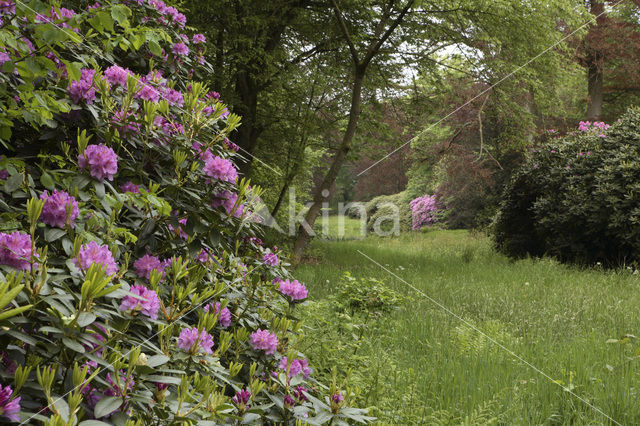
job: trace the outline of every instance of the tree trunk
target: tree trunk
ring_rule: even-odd
[[[312,229],[324,203],[329,201],[335,188],[335,181],[351,147],[351,143],[355,135],[360,111],[362,88],[366,67],[356,65],[351,100],[351,105],[348,124],[339,148],[333,159],[332,163],[321,184],[316,188],[312,204],[304,218],[305,222]],[[301,224],[298,229],[292,255],[292,260],[294,265],[300,261],[303,252],[310,240],[310,236],[306,228]]]
[[[245,176],[249,176],[254,152],[259,137],[262,131],[257,124],[257,110],[259,90],[250,75],[247,71],[241,71],[237,73],[236,82],[236,91],[241,101],[237,106],[237,112],[242,118],[242,124],[238,129],[234,141],[241,149],[240,152],[243,158],[239,163],[240,172]]]
[[[291,180],[287,178],[280,192],[279,196],[275,205],[270,215],[274,218],[278,212],[285,197],[287,190],[289,189]]]
[[[602,116],[603,92],[603,72],[604,62],[602,48],[601,32],[603,31],[602,24],[605,17],[604,13],[604,3],[599,0],[592,0],[591,5],[590,12],[596,16],[596,24],[591,26],[587,38],[587,45],[586,64],[588,79],[588,96],[587,119],[591,121],[600,121]]]
[[[588,65],[588,98],[587,119],[591,121],[600,121],[602,116],[603,92],[603,78],[602,61],[597,59],[592,59]]]

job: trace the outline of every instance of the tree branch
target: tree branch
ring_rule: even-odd
[[[339,8],[335,0],[331,0],[336,17],[338,20],[341,29],[345,37],[356,66],[358,66],[360,63],[358,52],[353,42],[342,13]]]

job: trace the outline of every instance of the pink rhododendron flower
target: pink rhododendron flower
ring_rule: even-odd
[[[130,292],[140,297],[139,298],[129,295],[125,296],[122,300],[120,307],[121,310],[126,311],[139,311],[146,315],[151,319],[156,320],[158,315],[158,311],[160,306],[158,297],[155,291],[148,289],[144,286],[140,285],[131,287]]]
[[[279,262],[278,258],[276,254],[271,252],[267,252],[263,257],[263,261],[266,265],[271,266],[277,266]]]
[[[219,321],[220,325],[224,328],[228,327],[231,323],[231,313],[229,309],[225,307],[220,311],[221,304],[219,302],[215,303],[210,303],[205,306],[203,310],[208,313],[213,308],[213,314],[220,312]]]
[[[103,179],[112,180],[118,169],[118,165],[117,156],[111,148],[101,144],[97,145],[90,145],[85,149],[84,153],[78,156],[78,164],[80,168],[89,168],[91,176],[100,181],[105,181]]]
[[[184,98],[182,93],[173,89],[167,89],[163,94],[163,99],[167,100],[170,105],[176,105],[180,107],[184,106]]]
[[[283,295],[289,296],[293,300],[302,300],[308,297],[308,292],[305,285],[301,283],[296,280],[291,281],[288,279],[283,281],[280,281],[279,290]]]
[[[164,262],[160,261],[158,257],[147,254],[134,262],[134,266],[136,273],[140,278],[145,278],[148,282],[150,279],[151,270],[155,270],[159,273],[161,273],[164,279],[165,274],[165,270],[169,263],[165,260]]]
[[[194,44],[206,43],[206,39],[204,35],[202,34],[194,34],[192,38],[193,45]]]
[[[68,88],[69,95],[75,104],[79,104],[83,99],[88,104],[92,104],[95,99],[95,91],[93,81],[95,70],[91,69],[81,69],[81,76],[80,80],[71,82]]]
[[[244,205],[240,204],[236,207],[235,211],[233,210],[238,198],[238,194],[228,191],[227,189],[216,194],[214,199],[212,200],[211,207],[216,208],[222,206],[229,215],[233,212],[234,217],[240,218],[243,215]]]
[[[30,235],[16,231],[11,233],[0,233],[0,263],[21,270],[25,270],[30,269],[32,254],[36,259],[39,255],[32,250],[32,240]],[[37,263],[33,265],[37,267]]]
[[[260,329],[255,332],[251,334],[250,339],[251,344],[254,350],[264,350],[265,354],[273,354],[277,350],[278,340],[275,334],[271,333],[267,330],[262,330]]]
[[[117,65],[113,65],[108,68],[104,71],[104,76],[109,83],[115,86],[119,86],[125,88],[127,87],[127,75],[133,75],[132,71],[126,68],[123,68]]]
[[[311,373],[307,359],[302,358],[298,359],[298,358],[292,361],[289,369],[288,378],[292,378],[298,375],[298,374],[302,374],[304,379],[307,379]],[[282,358],[278,368],[283,371],[287,371],[288,361],[286,356]]]
[[[20,405],[21,397],[16,397],[12,399],[13,391],[11,387],[7,385],[8,386],[2,387],[0,384],[0,415],[5,417],[14,422],[18,422],[20,419],[18,414],[21,408]]]
[[[0,1],[0,15],[15,15],[16,5],[15,1],[11,0],[7,0],[9,1]]]
[[[91,265],[95,263],[100,264],[107,275],[112,275],[118,272],[118,267],[114,259],[112,254],[107,245],[100,245],[94,241],[89,242],[89,243],[82,245],[77,257],[73,259],[73,262],[76,266],[84,271],[87,271]]]
[[[200,352],[200,350],[205,353],[211,354],[213,345],[214,344],[212,336],[204,330],[199,332],[197,326],[192,328],[186,328],[182,330],[179,336],[177,344],[178,347],[190,353],[194,354]]]
[[[120,189],[124,192],[139,193],[139,186],[134,184],[130,181],[128,181],[120,186]]]
[[[215,156],[206,162],[203,170],[206,175],[215,180],[226,182],[236,183],[238,176],[237,170],[234,165],[230,160]]]
[[[244,408],[246,408],[251,396],[251,392],[247,390],[243,389],[237,391],[235,396],[231,399],[235,405],[241,406]]]
[[[75,224],[75,220],[79,214],[78,204],[74,197],[63,191],[54,190],[50,196],[47,190],[41,194],[40,199],[45,201],[40,218],[41,221],[48,225],[63,228],[68,224],[73,228]],[[69,214],[67,213],[67,209],[70,209]]]
[[[440,208],[435,197],[436,196],[425,195],[425,196],[416,198],[410,202],[410,206],[412,213],[412,230],[418,230],[425,226],[429,225],[436,222],[437,218],[436,214]]]
[[[145,84],[136,94],[135,97],[151,102],[158,102],[160,98],[160,94],[158,90],[149,84]]]
[[[187,56],[189,53],[189,49],[186,45],[185,43],[179,42],[180,43],[175,43],[172,47],[172,51],[174,55],[181,56]]]

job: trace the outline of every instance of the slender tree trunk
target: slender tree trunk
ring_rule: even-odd
[[[604,3],[599,0],[592,0],[591,5],[590,12],[596,16],[596,24],[591,26],[587,38],[587,47],[586,64],[588,79],[588,96],[587,119],[593,121],[601,120],[602,115],[603,93],[603,74],[604,62],[600,37],[602,30],[603,32],[602,23],[604,19]]]
[[[262,131],[258,126],[257,121],[257,110],[259,91],[250,75],[247,71],[241,71],[237,73],[236,84],[236,91],[241,101],[238,106],[238,112],[242,117],[242,125],[239,127],[234,141],[241,149],[240,154],[245,158],[239,164],[240,171],[243,175],[248,176],[250,172],[253,157],[252,156],[256,147],[258,139]]]
[[[351,148],[351,144],[356,132],[358,117],[359,119],[362,92],[362,88],[366,67],[356,65],[351,98],[351,105],[348,124],[340,146],[334,157],[331,165],[321,184],[316,188],[313,201],[311,206],[306,214],[304,219],[309,228],[312,228],[321,210],[324,203],[329,201],[335,188],[334,184],[341,168],[345,162],[347,155]],[[298,228],[296,239],[293,250],[292,260],[295,265],[300,261],[302,254],[310,239],[310,236],[303,223]]]
[[[275,218],[275,217],[279,210],[287,192],[290,186],[290,184],[291,180],[287,178],[281,190],[276,203],[271,213],[271,216]]]

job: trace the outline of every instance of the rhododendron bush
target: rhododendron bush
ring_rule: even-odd
[[[616,265],[640,260],[640,231],[638,227],[640,199],[638,183],[640,178],[640,111],[631,108],[620,120],[610,125],[600,122],[580,122],[577,130],[562,138],[558,137],[535,149],[521,168],[516,172],[507,188],[493,229],[498,249],[511,256],[536,255],[551,255],[563,260],[581,263],[603,262],[609,265]]]
[[[424,196],[418,197],[414,199],[410,202],[410,206],[412,215],[412,230],[419,230],[425,227],[432,225],[438,221],[438,214],[441,209],[435,196],[425,195]]]
[[[187,32],[184,14],[159,0],[143,0],[104,3],[64,2],[65,8],[35,1],[16,2],[0,1],[0,141],[4,154],[0,160],[0,419],[53,425],[142,424],[213,424],[237,422],[294,423],[298,418],[311,423],[367,421],[366,412],[349,406],[350,393],[335,384],[324,386],[313,379],[313,369],[296,345],[301,328],[293,309],[307,298],[307,288],[288,274],[286,260],[277,248],[263,248],[259,237],[259,188],[252,188],[236,169],[237,147],[227,139],[240,121],[198,77],[211,71],[205,59],[205,37]]]

